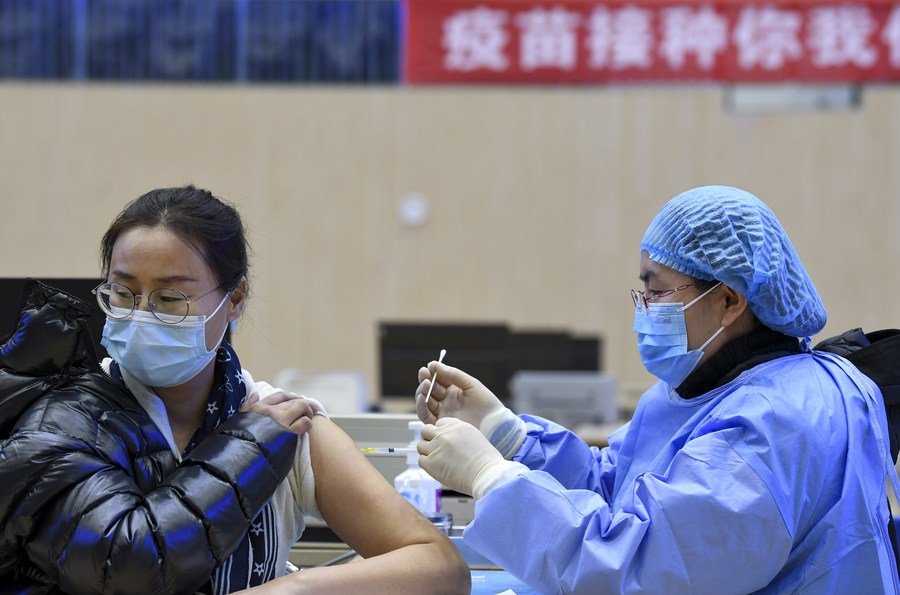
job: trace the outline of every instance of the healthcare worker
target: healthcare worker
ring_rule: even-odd
[[[426,425],[418,448],[422,467],[447,486],[476,497],[475,519],[465,531],[465,542],[528,584],[547,593],[750,593],[897,593],[897,568],[888,534],[887,480],[898,481],[887,449],[886,422],[880,393],[873,383],[840,357],[810,350],[808,337],[822,329],[827,319],[822,301],[779,221],[764,203],[746,191],[714,185],[691,190],[671,199],[652,221],[640,244],[641,291],[632,291],[638,350],[645,367],[660,380],[642,396],[631,422],[610,437],[608,447],[598,451],[552,421],[526,415],[517,418],[478,380],[455,368],[435,362],[420,370],[416,410]],[[424,396],[436,371],[435,387],[427,405]]]

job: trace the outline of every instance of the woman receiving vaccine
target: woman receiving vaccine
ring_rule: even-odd
[[[247,243],[237,210],[206,191],[189,186],[152,190],[126,206],[103,237],[101,251],[104,280],[94,291],[107,320],[101,341],[112,357],[97,363],[86,330],[87,304],[36,282],[30,287],[15,332],[0,349],[0,524],[0,583],[16,592],[123,593],[227,593],[254,587],[253,592],[468,592],[469,574],[454,546],[394,491],[315,401],[276,390],[243,370],[229,340],[229,328],[245,311],[249,289]],[[286,573],[288,551],[303,530],[303,513],[320,517],[365,560],[349,565]]]

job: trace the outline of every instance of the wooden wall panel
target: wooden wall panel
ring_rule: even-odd
[[[896,264],[900,255],[900,178],[895,163],[900,143],[900,92],[890,88],[866,89],[862,110],[749,116],[726,113],[721,90],[714,87],[663,89],[340,88],[196,86],[0,85],[0,175],[3,181],[0,276],[95,275],[99,237],[124,203],[150,188],[194,182],[238,204],[249,226],[254,250],[252,304],[237,341],[245,366],[264,379],[285,367],[361,370],[377,386],[376,324],[380,319],[504,320],[519,328],[564,327],[580,333],[601,333],[608,342],[606,365],[630,391],[650,384],[636,354],[628,289],[637,285],[638,243],[646,224],[668,197],[696,185],[718,183],[742,186],[766,200],[781,218],[825,299],[831,319],[822,336],[859,325],[869,328],[899,325],[894,304],[900,289]],[[423,228],[405,229],[396,218],[397,198],[409,191],[420,191],[431,199],[432,218]]]

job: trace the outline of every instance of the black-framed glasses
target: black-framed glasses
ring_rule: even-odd
[[[695,283],[690,283],[675,288],[657,291],[652,291],[653,295],[649,297],[646,296],[645,292],[632,289],[631,294],[635,308],[640,305],[645,313],[649,311],[649,303],[653,300],[665,297],[679,291],[692,287]]]
[[[220,288],[218,286],[195,299],[190,299],[186,294],[179,290],[168,288],[158,288],[146,296],[148,309],[160,321],[167,324],[177,324],[184,320],[190,313],[190,306]],[[129,318],[139,305],[144,296],[140,294],[135,294],[126,286],[114,283],[105,282],[100,284],[92,290],[101,309],[110,317],[116,319]]]

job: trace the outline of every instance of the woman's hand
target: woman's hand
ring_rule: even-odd
[[[269,417],[298,435],[303,435],[312,428],[313,418],[317,410],[316,405],[304,397],[293,393],[288,393],[279,390],[269,395],[264,399],[260,399],[258,392],[252,393],[241,407],[239,411],[258,413]]]

